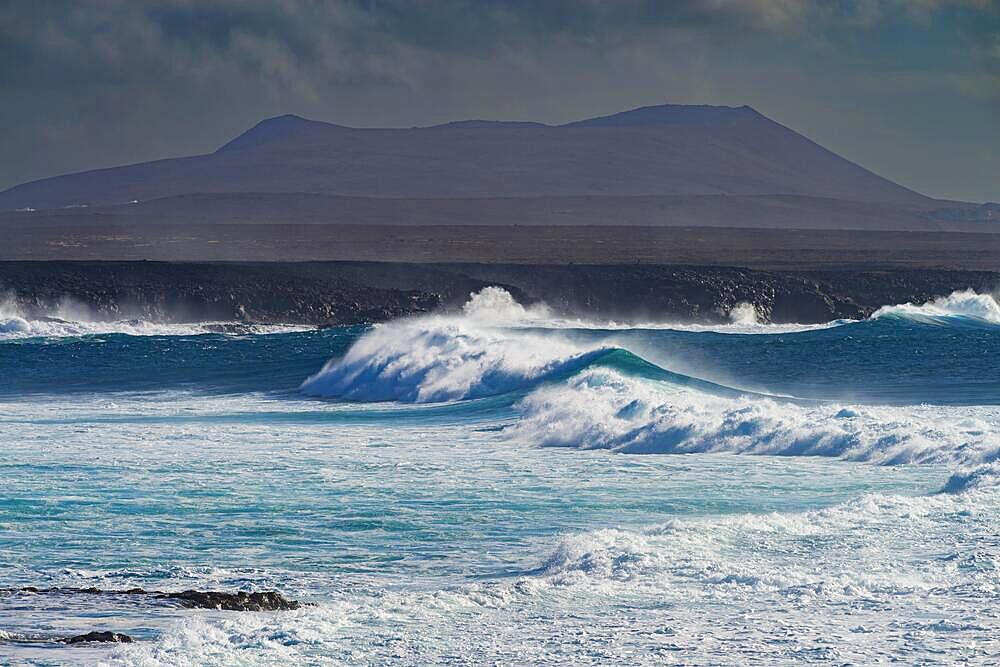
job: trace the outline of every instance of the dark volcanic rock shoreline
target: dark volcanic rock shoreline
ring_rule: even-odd
[[[289,599],[276,591],[236,592],[187,590],[171,592],[134,588],[122,590],[106,590],[97,588],[61,587],[40,588],[29,586],[25,587],[0,589],[0,596],[68,596],[125,597],[142,600],[146,602],[175,604],[183,608],[238,612],[270,612],[298,610],[306,605],[295,600]],[[80,645],[100,643],[131,643],[135,641],[131,635],[113,631],[95,630],[70,636],[52,636],[43,634],[21,635],[11,635],[0,637],[0,642]]]
[[[676,319],[708,322],[724,320],[732,307],[741,302],[752,303],[764,319],[776,322],[822,322],[840,318],[864,318],[886,303],[921,302],[962,289],[992,291],[1000,287],[1000,272],[933,269],[874,269],[811,271],[766,271],[741,268],[653,265],[412,264],[367,262],[223,263],[16,261],[0,263],[0,293],[26,317],[40,317],[83,309],[93,320],[143,319],[157,321],[238,321],[263,324],[273,323],[329,325],[366,323],[461,306],[470,293],[491,285],[503,286],[524,303],[543,301],[558,312],[596,317]]]
[[[119,590],[106,590],[97,588],[61,587],[39,588],[30,586],[10,589],[0,589],[0,595],[87,595],[144,597],[152,600],[174,602],[185,608],[230,611],[289,611],[301,608],[302,604],[295,600],[288,599],[276,591],[245,592],[201,591],[190,589],[177,592],[168,592],[138,588]]]

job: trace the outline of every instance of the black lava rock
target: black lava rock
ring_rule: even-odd
[[[59,640],[61,642],[67,644],[94,643],[102,642],[105,643],[131,643],[134,641],[130,636],[120,633],[106,631],[100,632],[95,631],[84,634],[78,635]]]
[[[302,605],[294,600],[288,600],[278,593],[270,591],[249,593],[245,592],[229,593],[225,592],[188,590],[183,592],[157,594],[158,598],[178,601],[186,607],[232,611],[283,611],[299,609]]]

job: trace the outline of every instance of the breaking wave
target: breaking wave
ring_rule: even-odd
[[[966,588],[977,579],[989,586],[990,572],[971,569],[954,571],[948,564],[963,556],[949,551],[948,540],[939,541],[954,529],[951,519],[957,514],[997,507],[998,496],[994,487],[974,497],[935,495],[914,496],[870,494],[817,510],[687,518],[638,529],[605,529],[563,536],[537,573],[556,585],[600,584],[609,581],[649,586],[695,584],[698,590],[715,598],[765,593],[799,599],[803,594],[830,602],[899,596],[929,594],[944,587]],[[935,545],[944,552],[936,557],[912,562],[905,566],[889,556],[895,550],[915,544]],[[823,570],[812,569],[800,556],[809,553],[825,566]],[[864,535],[864,544],[857,544],[858,535]],[[858,567],[858,558],[865,561],[865,567]]]
[[[981,294],[971,290],[955,291],[947,296],[934,299],[921,305],[910,303],[882,307],[873,313],[872,319],[889,318],[903,318],[920,322],[940,324],[955,319],[970,319],[1000,325],[1000,305],[992,294]]]
[[[570,375],[606,353],[606,349],[586,349],[556,337],[500,329],[496,327],[536,324],[549,315],[544,306],[524,308],[505,289],[488,287],[471,295],[460,316],[431,316],[377,325],[353,345],[342,358],[332,359],[317,373],[305,380],[299,389],[306,395],[364,401],[435,402],[476,398],[515,391],[552,377]]]
[[[356,343],[343,358],[329,361],[321,371],[306,380],[300,388],[306,395],[368,401],[432,402],[475,398],[514,391],[557,376],[565,376],[583,368],[609,351],[605,349],[585,350],[564,341],[525,334],[510,334],[472,327],[454,320],[431,318],[409,322],[379,326]]]
[[[610,366],[683,385],[698,386],[708,390],[727,392],[727,388],[667,370],[649,363],[626,350],[609,345],[577,343],[555,330],[522,329],[517,326],[541,316],[545,307],[524,308],[500,288],[487,288],[472,295],[461,317],[431,316],[377,325],[353,345],[343,357],[332,359],[318,372],[305,380],[299,388],[303,394],[318,397],[335,397],[358,401],[397,401],[423,403],[472,399],[530,389],[553,380],[565,380],[591,366]]]
[[[234,322],[163,323],[139,319],[105,320],[90,317],[86,310],[80,307],[62,306],[54,308],[51,315],[41,316],[31,316],[22,311],[10,298],[0,303],[0,341],[17,340],[36,338],[64,338],[108,334],[121,334],[135,336],[179,336],[212,333],[243,334],[268,334],[307,330],[313,327],[290,325],[258,325]]]
[[[746,302],[740,302],[730,310],[729,315],[731,322],[735,324],[752,325],[760,323],[759,316],[756,308],[753,304]]]
[[[153,322],[142,320],[128,320],[101,322],[66,321],[53,318],[30,320],[18,317],[0,317],[0,341],[36,338],[70,338],[86,336],[113,334],[122,334],[132,336],[184,336],[217,333],[239,335],[259,335],[309,330],[313,328],[291,325],[253,325],[234,322],[170,323]]]
[[[590,369],[560,385],[540,388],[520,402],[522,418],[511,430],[512,436],[536,445],[610,450],[631,453],[680,453],[713,452],[791,456],[826,456],[885,464],[922,463],[980,463],[1000,457],[1000,412],[989,408],[916,406],[900,407],[875,406],[853,407],[830,404],[803,404],[759,396],[720,396],[629,376],[610,369]]]
[[[746,392],[671,371],[651,363],[624,349],[591,338],[583,342],[559,330],[523,330],[505,325],[542,317],[544,310],[524,308],[502,290],[490,288],[472,296],[462,317],[422,317],[378,326],[355,343],[342,358],[333,359],[300,386],[306,395],[364,401],[438,402],[478,398],[514,392],[519,419],[504,430],[510,438],[536,446],[606,449],[629,453],[679,453],[712,452],[788,456],[824,456],[889,465],[911,463],[981,464],[1000,458],[1000,409],[990,405],[943,407],[930,405],[860,406]],[[921,317],[989,317],[996,304],[991,297],[963,291],[922,306],[897,306],[882,309],[874,318],[911,317],[918,311]],[[738,318],[750,322],[749,310]]]
[[[952,474],[942,489],[942,493],[958,493],[991,487],[1000,486],[1000,464],[994,462],[987,464],[959,471]]]

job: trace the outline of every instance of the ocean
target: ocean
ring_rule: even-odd
[[[75,312],[32,321],[4,306],[0,331],[0,662],[21,664],[183,665],[286,664],[868,664],[895,659],[906,664],[995,664],[1000,658],[1000,309],[993,296],[962,291],[922,305],[888,305],[866,320],[800,326],[759,324],[751,306],[736,307],[728,324],[626,323],[572,318],[519,304],[499,288],[486,288],[457,313],[330,329],[91,321]],[[153,596],[115,594],[133,588],[156,590],[276,591],[305,605],[294,611],[244,612],[189,609]],[[57,639],[93,631],[127,633],[135,643],[66,645]]]

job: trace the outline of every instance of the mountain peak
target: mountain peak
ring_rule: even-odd
[[[261,121],[260,124],[290,124],[306,122],[310,122],[310,120],[295,114],[283,114],[281,115],[268,118]]]
[[[295,134],[311,128],[324,127],[335,128],[339,126],[333,124],[307,119],[294,114],[286,114],[262,120],[254,126],[219,148],[216,152],[223,152],[259,146],[265,144],[284,140]]]
[[[748,105],[736,107],[726,106],[663,104],[661,105],[645,106],[605,116],[596,117],[568,123],[561,127],[613,127],[644,126],[670,124],[685,124],[689,125],[709,123],[728,122],[753,118],[765,118]]]
[[[512,128],[635,127],[666,125],[698,125],[727,123],[755,118],[767,119],[747,105],[736,107],[726,106],[663,104],[636,108],[609,115],[585,119],[555,126],[537,122],[476,119],[460,120],[430,126],[409,128],[422,129],[468,130]],[[338,129],[349,130],[355,128],[309,119],[293,114],[286,114],[264,119],[218,149],[218,153],[255,147],[280,142],[301,134],[324,129]]]
[[[549,127],[543,123],[528,121],[508,121],[476,119],[453,121],[428,127],[427,129],[480,129],[503,128],[547,127]]]

